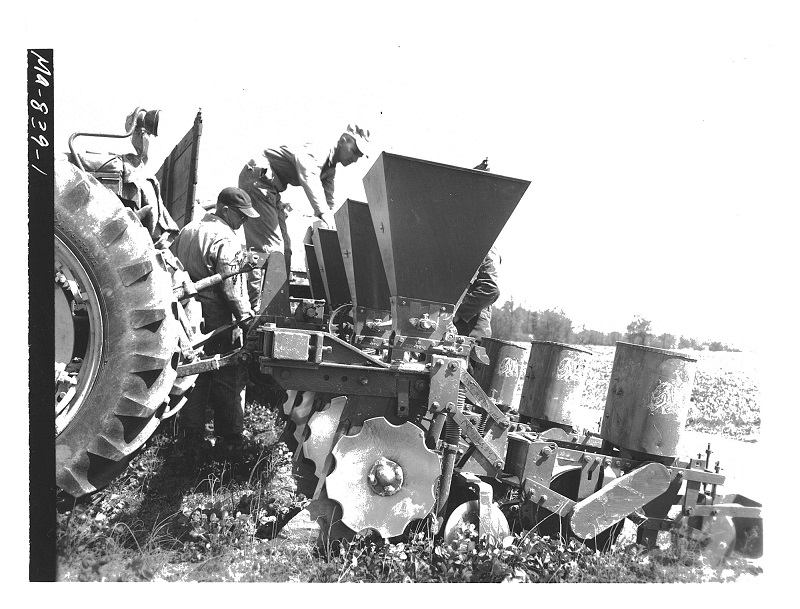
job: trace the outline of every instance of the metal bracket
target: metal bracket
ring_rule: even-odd
[[[462,367],[460,379],[467,393],[467,398],[475,404],[485,410],[494,421],[502,428],[508,428],[510,424],[510,419],[498,408],[493,400],[487,396],[475,379]]]
[[[301,322],[309,323],[321,326],[324,322],[324,315],[325,301],[321,300],[292,298],[290,296],[290,310],[295,319]]]
[[[602,446],[602,440],[585,433],[569,433],[563,429],[556,427],[545,430],[540,434],[540,438],[562,442],[565,444],[587,446],[600,449]]]
[[[392,310],[392,317],[396,334],[404,338],[403,344],[399,344],[395,341],[394,347],[410,350],[418,350],[413,339],[420,339],[419,343],[423,350],[440,340],[451,325],[455,308],[453,304],[442,303],[401,296],[394,296],[390,298]]]
[[[554,441],[533,440],[521,434],[511,433],[508,437],[508,448],[506,452],[507,466],[507,473],[517,476],[520,480],[533,479],[545,484],[549,483],[562,452]]]
[[[354,332],[356,336],[356,340],[359,346],[378,348],[385,346],[388,342],[389,337],[392,331],[393,322],[391,318],[391,311],[385,310],[373,309],[361,306],[355,306],[353,312]]]
[[[693,508],[692,516],[697,516],[704,517],[720,515],[735,517],[740,517],[757,518],[761,517],[761,508],[730,503],[719,503],[708,505],[699,505]]]
[[[374,336],[362,335],[357,335],[353,340],[353,345],[361,349],[367,348],[369,349],[382,350],[388,346],[388,338],[382,338]]]
[[[536,480],[528,478],[524,482],[524,492],[527,499],[527,503],[543,507],[552,512],[564,517],[571,513],[576,503],[576,502],[560,494],[541,483]]]
[[[182,377],[206,372],[219,369],[228,366],[238,364],[238,361],[240,353],[238,351],[224,356],[216,355],[210,358],[183,365],[177,366],[177,377]]]
[[[438,320],[432,319],[430,318],[428,313],[425,313],[419,318],[412,317],[408,319],[408,323],[415,328],[421,331],[435,331],[438,327]]]
[[[406,418],[409,416],[409,393],[410,379],[406,378],[402,378],[399,374],[396,375],[397,383],[397,417]]]
[[[578,492],[578,500],[584,499],[595,492],[599,488],[601,476],[600,476],[603,471],[603,457],[599,455],[595,456],[585,453],[582,460],[581,477]]]
[[[683,469],[674,467],[670,469],[674,473],[676,472],[682,476],[683,480],[707,484],[723,485],[726,477],[722,474],[714,473],[702,470],[692,469]]]
[[[268,323],[256,328],[261,338],[260,352],[269,360],[310,362],[321,363],[325,359],[325,354],[329,354],[334,350],[334,346],[340,345],[358,354],[358,360],[378,362],[381,367],[388,367],[388,365],[372,358],[334,336],[320,331],[301,329],[290,329],[277,327],[273,324]]]
[[[390,316],[385,320],[379,318],[365,321],[365,325],[368,329],[373,330],[381,330],[387,328],[391,328],[392,324],[391,316]]]
[[[682,511],[682,515],[687,516],[694,515],[694,511],[698,506],[698,499],[701,493],[701,482],[694,480],[686,480],[686,489],[683,500]]]
[[[455,405],[458,401],[458,394],[460,378],[460,370],[464,362],[462,360],[433,355],[430,366],[430,381],[428,399],[429,410],[434,411],[441,409],[446,409],[448,404]]]
[[[449,414],[462,430],[468,439],[495,470],[502,471],[504,467],[505,463],[504,459],[485,441],[476,427],[464,416],[465,415],[454,406],[449,409]]]
[[[395,349],[407,351],[420,352],[425,352],[438,345],[438,341],[436,340],[396,334],[391,342],[390,346]]]
[[[492,516],[493,490],[489,484],[481,480],[473,474],[461,472],[462,477],[469,483],[476,486],[478,491],[479,515],[479,535],[484,535],[493,530]]]
[[[440,342],[428,341],[423,341],[430,344],[425,348],[425,353],[431,355],[441,355],[447,357],[459,357],[466,358],[470,356],[471,349],[468,344],[453,343],[449,343],[445,341]],[[407,337],[401,337],[405,340],[423,340],[421,339],[407,339]]]

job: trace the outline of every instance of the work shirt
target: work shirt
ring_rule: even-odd
[[[260,216],[245,223],[244,228],[248,247],[283,249],[286,237],[282,234],[286,230],[278,225],[286,221],[279,195],[290,186],[300,186],[304,190],[316,216],[334,208],[334,184],[336,169],[333,159],[334,149],[305,144],[300,146],[269,148],[260,151],[248,161],[239,177],[239,187],[248,192]]]
[[[183,228],[170,248],[180,261],[194,282],[220,273],[238,270],[244,257],[243,244],[240,236],[221,217],[208,212],[203,218],[195,220]],[[214,313],[215,320],[220,316],[216,314],[228,311],[238,320],[252,312],[246,288],[246,275],[237,274],[212,287],[198,292],[196,298],[201,302],[207,325],[209,312]],[[211,324],[217,327],[224,324],[218,322]]]
[[[465,294],[463,299],[456,312],[455,317],[469,323],[475,316],[480,315],[489,322],[491,318],[491,306],[496,302],[500,295],[498,283],[498,268],[501,260],[498,250],[493,246],[481,264]]]
[[[273,173],[272,182],[278,192],[284,192],[289,185],[302,187],[316,215],[330,211],[334,206],[334,183],[336,168],[332,161],[334,149],[316,147],[311,144],[305,144],[294,151],[285,145],[278,148],[267,148],[263,153],[269,163]]]

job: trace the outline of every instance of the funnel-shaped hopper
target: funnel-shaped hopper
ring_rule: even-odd
[[[456,304],[531,182],[477,170],[466,169],[382,152],[363,179],[391,296],[450,304]]]
[[[348,199],[335,213],[336,224],[346,274],[353,305],[353,315],[355,334],[355,344],[364,347],[380,347],[387,340],[392,328],[389,320],[391,308],[389,289],[368,204]]]
[[[390,311],[390,293],[368,204],[348,199],[335,213],[335,217],[347,280],[354,305],[370,309]]]
[[[312,238],[320,272],[322,277],[328,304],[332,309],[342,304],[350,302],[350,297],[345,270],[336,230],[318,228],[313,231]]]
[[[324,288],[324,284],[321,273],[315,250],[314,245],[310,244],[304,244],[306,262],[306,266],[308,273],[309,284],[313,300],[326,300],[326,294]]]

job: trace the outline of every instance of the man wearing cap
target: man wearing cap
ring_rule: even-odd
[[[193,221],[182,229],[171,248],[194,282],[217,274],[239,269],[244,255],[242,239],[238,230],[242,225],[259,217],[248,194],[239,188],[227,187],[219,193],[215,211]],[[210,402],[213,407],[215,435],[232,445],[243,444],[244,407],[247,372],[243,366],[229,366],[198,375],[194,388],[180,414],[180,424],[188,445],[196,447],[203,441],[206,406]],[[198,292],[196,298],[201,302],[204,321],[203,333],[207,333],[233,322],[243,322],[254,315],[248,299],[244,275],[236,274],[213,287]],[[222,354],[233,350],[236,327],[207,341],[204,347],[206,355]]]
[[[334,185],[337,164],[347,166],[355,162],[362,156],[367,157],[370,140],[370,131],[351,123],[346,128],[333,148],[322,148],[307,144],[298,147],[282,146],[263,150],[249,160],[240,173],[238,180],[239,187],[250,195],[254,207],[259,214],[259,218],[244,225],[247,247],[270,252],[283,250],[286,260],[287,276],[290,268],[291,248],[286,228],[286,215],[280,196],[289,185],[302,187],[317,217],[323,225],[333,229]],[[254,270],[248,280],[248,289],[251,305],[256,309],[261,291],[261,270]]]

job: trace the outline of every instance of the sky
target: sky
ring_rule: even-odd
[[[68,135],[76,131],[122,132],[125,115],[138,106],[162,111],[158,138],[150,151],[153,169],[191,126],[198,108],[203,112],[198,198],[211,201],[223,187],[234,184],[240,168],[253,152],[269,145],[305,140],[334,142],[349,121],[369,127],[378,150],[469,168],[488,156],[492,172],[532,182],[497,242],[502,254],[501,297],[533,310],[561,307],[577,327],[622,332],[636,314],[651,320],[654,333],[682,334],[754,349],[764,328],[765,293],[777,282],[792,281],[779,267],[790,251],[768,252],[775,240],[792,238],[779,216],[797,204],[798,64],[797,23],[789,4],[748,2],[394,3],[285,3],[227,3],[211,12],[193,4],[142,2],[123,12],[106,5],[97,17],[56,3],[46,24],[29,16],[21,26],[26,46],[55,48],[56,151],[66,151]],[[336,198],[366,200],[362,182],[375,157],[337,171]],[[284,198],[311,213],[302,191],[290,187]]]

